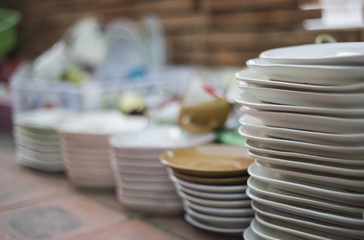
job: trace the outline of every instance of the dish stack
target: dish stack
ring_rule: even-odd
[[[244,191],[247,189],[246,182],[248,178],[247,169],[253,160],[242,147],[213,144],[201,146],[177,149],[166,151],[161,157],[161,161],[168,169],[170,178],[173,182],[179,195],[183,202],[185,212],[185,220],[193,226],[209,231],[227,234],[242,234],[245,228],[249,226],[251,220],[254,214],[250,204],[250,200]]]
[[[244,239],[363,239],[364,233],[364,83],[364,43],[332,43],[320,45],[305,45],[269,50],[261,54],[259,59],[252,59],[247,62],[249,69],[237,73],[236,77],[243,92],[236,100],[242,105],[243,115],[240,120],[241,126],[238,132],[247,139],[246,144],[250,153],[255,159],[255,163],[249,167],[248,195],[252,200],[252,206],[256,212],[255,217],[250,226],[244,234]]]
[[[70,113],[63,110],[57,109],[49,110],[51,109],[38,109],[20,113],[15,115],[14,128],[14,135],[16,146],[16,161],[20,164],[40,170],[49,171],[64,171],[61,153],[59,136],[56,130],[57,125]]]
[[[120,202],[127,207],[142,212],[160,214],[176,214],[182,212],[182,205],[171,181],[169,180],[166,168],[160,163],[159,158],[162,153],[168,149],[204,144],[213,141],[215,137],[214,133],[209,133],[197,135],[192,135],[175,125],[153,125],[142,131],[128,134],[118,135],[111,137],[110,141],[113,151],[113,156],[112,161],[113,171],[116,182],[117,197]]]
[[[67,119],[60,125],[59,132],[61,137],[63,158],[68,178],[72,184],[82,187],[114,187],[114,182],[111,169],[108,139],[111,134],[142,130],[147,124],[147,120],[143,117],[136,117],[122,116],[119,112],[109,111],[104,112],[82,113]]]

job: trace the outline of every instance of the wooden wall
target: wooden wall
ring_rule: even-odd
[[[321,15],[319,10],[301,11],[298,4],[308,1],[298,0],[22,0],[3,0],[2,5],[10,8],[22,10],[23,16],[22,22],[19,28],[19,35],[23,49],[35,56],[47,49],[62,36],[62,33],[78,19],[84,16],[93,15],[100,16],[106,21],[122,16],[130,17],[137,20],[145,13],[152,12],[159,14],[164,26],[171,54],[170,58],[173,63],[183,63],[216,66],[243,66],[246,60],[257,56],[262,51],[270,48],[308,43],[312,43],[317,35],[323,31],[312,32],[304,30],[302,26],[302,20],[309,18],[317,18]],[[358,31],[334,31],[328,32],[341,41],[358,41],[362,37]]]

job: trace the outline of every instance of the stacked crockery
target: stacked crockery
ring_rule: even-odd
[[[136,210],[150,213],[173,214],[180,213],[182,209],[182,205],[172,183],[169,179],[165,167],[160,163],[159,158],[161,154],[168,149],[204,144],[213,141],[216,136],[212,133],[208,133],[196,135],[190,134],[178,126],[172,125],[153,125],[142,131],[128,134],[118,135],[111,137],[110,141],[113,151],[112,165],[117,187],[117,197],[121,203],[127,207]]]
[[[245,193],[246,187],[246,181],[248,178],[247,168],[254,160],[248,156],[245,150],[240,147],[214,144],[185,148],[166,151],[161,157],[161,162],[169,168],[169,175],[175,186],[184,204],[184,208],[186,212],[185,217],[186,221],[192,225],[209,231],[230,234],[241,234],[249,224],[254,214],[250,204],[250,200]]]
[[[148,121],[143,117],[122,116],[119,112],[109,111],[103,111],[104,112],[81,113],[66,120],[59,126],[59,133],[61,137],[63,158],[68,178],[75,186],[90,187],[114,187],[114,182],[111,169],[108,139],[111,134],[134,131],[138,131],[146,127]]]
[[[38,109],[20,113],[15,115],[14,128],[14,135],[16,147],[17,162],[23,165],[37,169],[47,171],[63,171],[63,165],[61,153],[59,136],[56,130],[57,126],[66,116],[70,114],[68,111],[57,109]]]
[[[363,217],[364,205],[364,77],[364,43],[333,43],[320,45],[306,45],[269,50],[261,54],[259,59],[252,59],[247,62],[249,69],[237,73],[236,77],[243,92],[236,100],[242,105],[244,114],[240,120],[241,126],[239,132],[247,139],[246,143],[250,153],[255,159],[255,163],[248,169],[250,176],[247,193],[252,199],[252,205],[256,212],[255,219],[244,235],[246,239],[255,239],[259,237],[266,239],[291,239],[295,237],[299,239],[364,239],[364,221]]]

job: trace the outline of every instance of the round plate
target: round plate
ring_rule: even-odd
[[[173,175],[181,179],[196,183],[211,185],[232,185],[236,184],[237,185],[241,184],[245,185],[247,180],[249,176],[248,175],[240,177],[241,176],[233,177],[214,177],[216,178],[210,177],[202,177],[187,175],[174,170]]]
[[[183,202],[185,206],[190,208],[196,211],[210,215],[218,216],[223,217],[252,217],[254,214],[254,210],[250,208],[224,208],[208,207],[193,203],[189,201],[184,199]]]

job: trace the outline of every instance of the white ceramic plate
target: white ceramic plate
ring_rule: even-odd
[[[278,189],[270,185],[255,178],[250,178],[248,182],[248,187],[255,192],[265,197],[269,197],[277,199],[277,203],[278,202],[288,203],[297,206],[304,206],[308,208],[319,209],[324,211],[333,213],[338,215],[347,216],[360,219],[363,216],[364,208],[354,207],[349,205],[345,205],[331,202],[326,200],[322,200],[312,197],[294,193]]]
[[[63,163],[48,163],[35,161],[32,159],[28,158],[28,157],[17,154],[16,161],[18,163],[25,166],[36,169],[46,171],[52,172],[56,172],[63,171],[64,169]]]
[[[60,145],[49,145],[39,144],[34,142],[30,142],[25,140],[21,138],[20,139],[16,138],[14,139],[16,144],[17,145],[27,149],[40,153],[46,154],[48,153],[52,154],[56,153],[60,153],[61,151]]]
[[[303,160],[304,161],[309,161],[326,164],[330,165],[337,166],[341,165],[347,168],[353,168],[364,169],[364,163],[363,159],[357,160],[352,160],[343,158],[339,158],[333,157],[333,158],[317,156],[317,155],[299,153],[292,151],[288,151],[291,149],[287,149],[287,151],[284,151],[269,149],[259,146],[258,142],[247,140],[245,144],[248,149],[250,153],[253,153],[261,155],[266,155],[278,158],[284,157],[285,158],[293,159],[297,161]]]
[[[150,160],[154,160],[158,159],[159,162],[160,155],[166,150],[164,149],[156,149],[152,150],[142,149],[130,149],[124,148],[126,149],[122,149],[114,148],[113,146],[112,151],[116,157],[122,159],[122,158],[135,159]]]
[[[175,183],[189,188],[194,190],[207,192],[216,193],[244,193],[247,187],[246,185],[231,185],[233,186],[226,185],[228,186],[220,185],[209,185],[199,184],[179,179],[173,175],[169,174],[170,179]]]
[[[180,148],[198,145],[207,143],[213,141],[215,138],[215,134],[211,132],[202,134],[191,134],[177,125],[152,125],[145,130],[133,133],[116,135],[111,137],[110,140],[111,145],[115,148],[122,149],[154,150],[156,149],[165,150],[173,148]]]
[[[259,132],[252,132],[245,128],[239,128],[239,133],[248,140],[255,141],[260,144],[260,146],[265,148],[284,151],[288,151],[286,150],[307,154],[311,154],[326,157],[349,158],[353,160],[359,160],[363,158],[364,152],[364,146],[339,146],[323,145],[311,143],[289,140],[266,137],[259,136]]]
[[[46,130],[35,128],[14,125],[13,131],[16,133],[29,138],[40,141],[59,141],[59,136],[56,130],[52,129],[50,130]]]
[[[244,240],[264,240],[266,239],[262,238],[254,233],[251,228],[252,227],[249,227],[245,229],[244,232],[243,236]]]
[[[198,204],[202,206],[212,207],[221,208],[249,208],[250,206],[250,200],[214,200],[201,198],[192,196],[188,194],[178,191],[178,193],[182,199],[186,199],[191,202],[194,203]]]
[[[192,225],[198,228],[213,232],[228,234],[242,234],[244,230],[244,228],[243,227],[239,228],[221,228],[208,225],[205,224],[200,222],[187,214],[185,214],[185,220]]]
[[[183,202],[185,206],[199,212],[211,215],[223,217],[251,217],[254,215],[254,211],[250,208],[223,208],[209,207],[198,205],[200,204],[193,203],[183,198]]]
[[[262,225],[254,219],[253,219],[250,225],[251,228],[254,233],[260,237],[266,240],[280,240],[284,239],[295,240],[304,240],[304,238],[294,236],[275,229],[269,228],[263,225]]]
[[[19,131],[14,131],[13,136],[18,139],[22,139],[28,142],[32,142],[37,144],[48,145],[59,145],[60,143],[59,138],[43,138],[42,140],[41,136],[39,137],[33,138],[32,136],[30,137],[29,135],[20,133]]]
[[[163,164],[158,160],[160,159],[137,159],[123,158],[119,158],[115,157],[117,164],[120,167],[141,167],[160,168],[165,168]]]
[[[263,226],[279,231],[299,237],[301,237],[305,239],[320,240],[325,240],[334,239],[338,236],[336,235],[326,233],[322,233],[321,231],[314,230],[300,226],[294,225],[295,224],[286,223],[272,219],[263,215],[256,214],[255,216],[255,220],[261,224]]]
[[[319,211],[308,209],[304,207],[299,207],[288,204],[284,204],[273,200],[267,199],[254,192],[254,191],[248,188],[247,193],[252,200],[264,205],[266,205],[278,210],[299,215],[300,216],[312,218],[317,219],[321,221],[343,226],[351,227],[359,230],[364,228],[364,219],[358,219],[346,217],[341,216],[328,213],[323,211]]]
[[[274,88],[269,88],[253,86],[245,85],[239,85],[243,92],[239,95],[249,94],[248,95],[253,96],[258,100],[262,102],[296,106],[302,106],[320,108],[333,108],[339,109],[343,107],[350,108],[362,108],[364,100],[364,93],[359,93],[355,92],[349,93],[328,93],[316,92],[293,90],[282,89]]]
[[[364,68],[360,66],[320,65],[311,65],[279,64],[271,63],[263,59],[251,59],[246,62],[248,67],[265,74],[271,79],[289,82],[302,83],[321,85],[333,85],[342,86],[342,85],[358,83],[362,82],[362,77],[364,74]]]
[[[332,188],[326,187],[324,188],[320,185],[292,179],[287,179],[276,172],[272,171],[268,171],[262,167],[255,164],[253,164],[249,167],[248,171],[251,176],[263,182],[268,183],[277,188],[282,190],[289,191],[300,194],[314,197],[319,199],[323,199],[343,204],[347,204],[349,201],[352,206],[360,207],[364,207],[364,194],[358,193],[354,193],[350,191],[346,191],[338,188]]]
[[[16,145],[16,152],[21,155],[26,156],[30,159],[33,159],[34,161],[50,163],[61,163],[62,161],[62,155],[59,153],[41,153],[24,148],[18,145],[17,147]]]
[[[282,88],[296,90],[302,90],[322,92],[364,92],[364,83],[360,82],[360,83],[341,85],[336,86],[334,85],[322,85],[301,83],[289,82],[275,80],[271,80],[268,76],[262,73],[257,72],[252,69],[245,69],[235,74],[236,79],[238,79],[239,86],[246,85],[246,83],[257,86],[261,86],[277,88]]]
[[[252,206],[255,211],[260,214],[266,216],[282,221],[313,229],[324,232],[329,233],[333,233],[342,238],[347,237],[345,238],[361,239],[364,233],[364,230],[356,230],[349,227],[346,228],[331,224],[318,221],[317,220],[290,214],[279,211],[268,206],[262,205],[256,202],[252,202]]]
[[[122,180],[127,181],[142,182],[140,183],[147,182],[166,182],[170,181],[170,180],[167,174],[143,174],[125,173],[123,174],[119,174],[121,179]]]
[[[263,52],[258,56],[261,58],[275,63],[314,64],[321,64],[346,65],[359,64],[361,65],[364,61],[364,42],[342,42],[340,43],[312,44],[293,46],[278,48],[267,50]]]
[[[247,130],[251,130],[257,132],[264,133],[265,136],[294,140],[305,142],[314,143],[325,145],[340,145],[338,146],[348,145],[353,146],[362,144],[364,141],[364,133],[340,134],[336,134],[310,131],[293,129],[281,127],[272,127],[264,125],[262,121],[258,118],[253,117],[249,115],[243,115],[239,120],[240,124]]]
[[[198,221],[207,225],[217,227],[229,229],[234,228],[243,228],[247,227],[250,223],[252,219],[252,217],[222,217],[211,215],[206,214],[195,211],[189,207],[185,207],[185,210],[189,216],[190,216],[197,221]]]
[[[118,191],[121,191],[123,195],[123,196],[133,198],[133,197],[142,198],[160,199],[163,200],[170,200],[175,201],[180,200],[180,198],[178,194],[174,191],[162,191],[146,190],[129,189],[121,188],[117,183],[118,189],[119,187]]]
[[[243,92],[243,93],[237,96],[236,100],[238,104],[243,105],[242,108],[248,108],[260,110],[270,111],[287,112],[300,113],[315,114],[327,116],[342,117],[364,117],[364,108],[347,108],[349,107],[343,108],[330,108],[315,106],[299,106],[287,105],[271,103],[266,103],[260,100],[256,97],[247,93]]]
[[[143,183],[135,182],[127,181],[129,182],[122,181],[120,182],[120,186],[122,189],[129,190],[127,189],[133,190],[131,189],[138,190],[142,190],[149,191],[147,190],[156,191],[161,191],[168,192],[175,191],[175,189],[172,183],[170,182],[165,182],[149,183],[147,182]]]
[[[353,134],[364,133],[364,118],[343,118],[323,116],[306,114],[292,113],[281,112],[265,111],[259,111],[251,109],[243,109],[245,114],[258,118],[267,126],[287,128],[303,130],[312,131],[331,133],[336,134]]]

